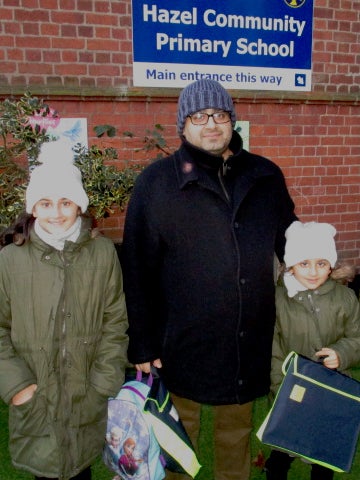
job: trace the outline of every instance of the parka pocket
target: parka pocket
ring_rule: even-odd
[[[101,394],[94,388],[90,385],[87,390],[86,395],[81,399],[77,405],[74,405],[74,410],[79,412],[79,426],[97,423],[103,421],[105,417],[106,419],[107,413],[108,397]]]
[[[20,405],[9,405],[9,431],[10,437],[14,438],[17,436],[42,436],[49,433],[49,427],[47,419],[47,406],[45,397],[35,391],[33,397],[26,402]]]

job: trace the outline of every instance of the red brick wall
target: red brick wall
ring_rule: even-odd
[[[173,147],[179,144],[175,129],[177,89],[140,89],[132,86],[131,49],[131,0],[2,0],[0,7],[0,96],[21,95],[26,89],[46,99],[64,117],[86,117],[88,121],[90,143],[102,143],[93,136],[93,126],[109,122],[117,128],[118,137],[103,140],[119,150],[119,167],[130,161],[137,162],[142,155],[134,150],[140,146],[145,130],[159,123],[165,127],[164,136]],[[238,118],[250,122],[250,150],[267,156],[283,168],[300,219],[332,222],[338,230],[337,241],[340,257],[359,265],[360,228],[360,12],[358,0],[315,0],[313,55],[313,91],[306,93],[242,91],[232,91]],[[100,225],[114,239],[121,240],[124,215],[116,214]],[[136,139],[124,139],[121,134],[126,130],[134,131]]]
[[[0,7],[1,30],[0,47],[0,85],[5,86],[43,85],[52,91],[62,86],[67,89],[86,88],[107,88],[132,87],[131,59],[132,61],[131,0],[34,0],[2,0]],[[360,44],[359,38],[360,34],[359,4],[358,0],[314,0],[314,35],[313,50],[314,92],[325,92],[349,94],[354,93],[359,94],[360,72],[359,68]]]

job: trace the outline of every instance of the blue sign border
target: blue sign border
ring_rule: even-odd
[[[155,1],[132,0],[133,16],[133,51],[134,63],[137,67],[134,71],[134,84],[143,81],[136,78],[135,73],[148,65],[159,64],[170,70],[177,65],[212,66],[220,70],[228,67],[249,69],[248,75],[252,75],[252,68],[271,71],[282,69],[291,71],[296,75],[306,75],[306,88],[309,89],[312,58],[313,0],[255,0],[249,1],[229,0],[223,3],[216,1],[187,0],[183,1],[153,0]],[[302,76],[297,76],[290,89],[304,88]]]

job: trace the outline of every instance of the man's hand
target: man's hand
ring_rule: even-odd
[[[159,359],[157,359],[151,362],[147,362],[139,364],[135,364],[136,370],[145,373],[150,373],[151,365],[152,365],[157,368],[161,368],[162,366],[161,360]]]

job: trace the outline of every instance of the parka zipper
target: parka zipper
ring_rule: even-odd
[[[308,293],[307,296],[311,308],[311,312],[313,315],[316,328],[317,331],[319,331],[319,319],[318,312],[316,307],[311,293]],[[319,351],[322,347],[322,345],[319,346],[315,344],[313,344],[313,348],[315,352]]]
[[[307,297],[308,298],[311,308],[311,312],[316,315],[316,310],[314,302],[311,294],[309,293],[308,292]]]
[[[60,480],[67,478],[65,473],[67,469],[65,465],[71,465],[70,471],[74,466],[74,460],[70,446],[69,427],[69,420],[71,413],[71,407],[66,386],[67,376],[67,354],[66,341],[67,331],[66,318],[67,318],[65,297],[66,295],[66,262],[63,251],[59,252],[63,264],[64,272],[64,280],[61,298],[61,318],[59,332],[60,337],[59,366],[59,387],[61,391],[60,398],[60,409],[66,414],[62,416],[63,424],[60,426],[62,439],[60,454],[62,458],[60,465],[62,466],[59,479]],[[65,456],[63,445],[67,446]]]

